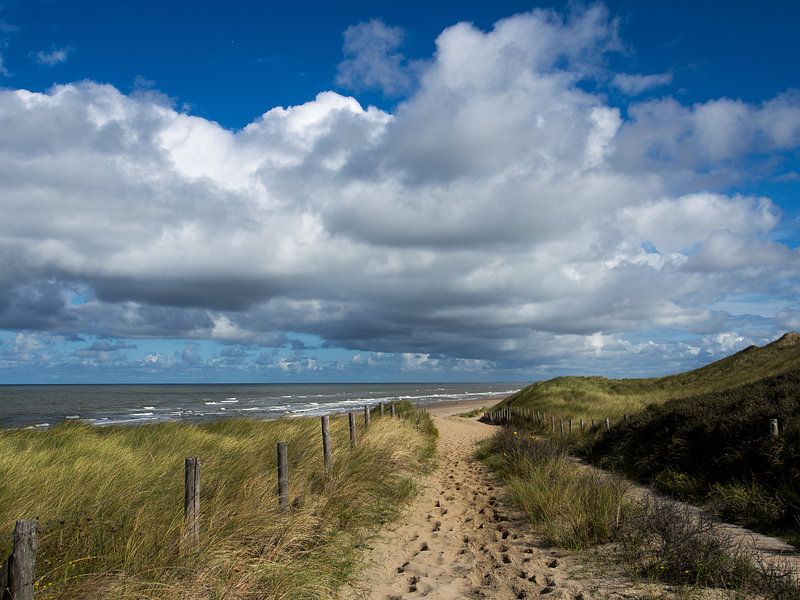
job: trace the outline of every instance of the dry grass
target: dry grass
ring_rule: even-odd
[[[78,424],[64,424],[46,432],[0,431],[0,524],[8,541],[15,519],[38,517],[41,528],[38,569],[40,598],[329,598],[358,565],[359,550],[372,530],[391,519],[416,490],[414,481],[432,454],[434,436],[430,421],[405,409],[403,419],[375,419],[354,450],[348,447],[346,418],[331,419],[335,463],[329,475],[323,471],[319,421],[315,419],[264,421],[234,419],[199,425],[172,423],[134,427],[95,428]],[[201,457],[201,545],[193,550],[182,541],[183,461],[185,456]],[[276,442],[289,442],[291,513],[281,515],[276,507]]]

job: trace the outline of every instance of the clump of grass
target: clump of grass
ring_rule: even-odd
[[[41,530],[38,558],[39,598],[223,598],[260,597],[295,599],[330,598],[358,565],[359,551],[370,532],[392,518],[415,491],[415,478],[426,465],[435,444],[431,419],[403,406],[401,419],[373,419],[369,431],[362,431],[356,449],[349,448],[346,418],[331,419],[335,459],[330,474],[323,471],[318,419],[264,421],[233,419],[202,424],[170,423],[132,427],[97,428],[68,422],[46,432],[0,431],[0,529],[6,531],[0,551],[7,553],[15,519],[38,517]],[[183,542],[183,459],[187,456],[201,457],[201,543],[192,549]],[[278,440],[289,442],[291,512],[282,515],[277,508],[275,446]]]
[[[458,414],[457,416],[466,418],[470,418],[475,417],[482,414],[487,410],[487,406],[482,406],[482,407],[471,410],[470,411]]]
[[[524,510],[533,525],[553,543],[568,549],[584,549],[609,540],[615,524],[627,510],[625,496],[627,485],[619,479],[602,476],[582,469],[567,458],[562,447],[551,440],[534,438],[505,429],[483,444],[477,455],[504,479],[514,502]]]

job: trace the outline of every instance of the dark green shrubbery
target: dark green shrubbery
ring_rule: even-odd
[[[652,483],[660,490],[680,498],[708,502],[725,518],[769,532],[782,531],[797,540],[800,536],[797,517],[800,513],[800,372],[794,371],[728,390],[668,401],[660,405],[652,405],[611,430],[593,438],[583,451],[589,459],[603,467],[622,472],[641,481]],[[777,417],[782,430],[779,439],[771,438],[768,421]]]

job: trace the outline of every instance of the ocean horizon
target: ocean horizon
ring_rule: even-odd
[[[47,428],[63,421],[80,421],[96,425],[133,424],[176,420],[201,421],[217,418],[243,416],[268,419],[310,416],[346,411],[383,402],[406,400],[422,405],[449,401],[474,400],[513,393],[525,385],[518,383],[350,383],[230,384],[224,383],[202,384],[169,383],[163,384],[0,384],[0,427],[32,427]]]

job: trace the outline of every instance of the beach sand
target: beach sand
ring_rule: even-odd
[[[498,480],[474,456],[475,444],[495,432],[494,426],[453,415],[496,403],[500,398],[461,402],[447,402],[427,407],[439,431],[438,466],[424,482],[422,491],[396,523],[382,533],[365,557],[368,566],[354,584],[341,592],[339,599],[393,600],[419,598],[435,600],[453,600],[465,598],[509,599],[545,597],[563,599],[640,598],[661,587],[635,583],[621,576],[611,577],[595,573],[579,558],[546,543],[529,525],[524,516],[510,505]]]

